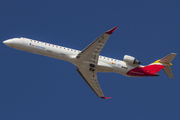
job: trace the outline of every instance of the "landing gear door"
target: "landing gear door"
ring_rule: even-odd
[[[66,60],[67,58],[65,54],[63,53],[61,53],[59,54],[61,59]]]

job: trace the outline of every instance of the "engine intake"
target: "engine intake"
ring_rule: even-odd
[[[142,63],[133,57],[128,55],[125,55],[123,61],[129,64],[140,64]]]

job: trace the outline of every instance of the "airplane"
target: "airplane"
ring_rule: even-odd
[[[132,77],[156,76],[159,76],[158,72],[159,72],[162,68],[169,78],[174,78],[171,69],[171,62],[177,54],[175,53],[171,53],[163,58],[145,66],[140,65],[140,61],[135,58],[131,56],[127,55],[124,56],[123,61],[116,59],[103,56],[100,55],[100,53],[107,41],[111,34],[116,30],[118,26],[117,26],[113,28],[106,32],[105,32],[85,48],[81,51],[61,46],[48,43],[35,40],[22,37],[18,38],[14,38],[3,41],[4,44],[12,48],[33,53],[42,55],[67,61],[73,64],[77,67],[77,71],[84,80],[94,92],[97,96],[103,99],[108,99],[112,97],[105,97],[100,86],[98,82],[97,76],[97,72],[113,72],[121,74],[125,76]]]

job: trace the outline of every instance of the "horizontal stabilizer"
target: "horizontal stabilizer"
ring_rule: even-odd
[[[172,53],[168,55],[161,59],[159,62],[164,63],[171,63],[171,62],[177,54],[176,53]]]
[[[163,69],[166,74],[169,78],[174,78],[170,65],[166,65]]]
[[[165,67],[163,69],[166,74],[169,78],[174,78],[172,71],[170,66],[172,65],[171,62],[177,54],[176,53],[172,53],[168,55],[163,58],[156,63],[160,63],[164,65]]]

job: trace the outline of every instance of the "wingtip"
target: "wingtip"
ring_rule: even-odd
[[[170,53],[176,55],[178,54],[176,53]]]
[[[115,27],[106,32],[107,34],[111,35],[118,27],[118,26]]]
[[[112,97],[101,97],[99,98],[106,99],[110,99]]]

